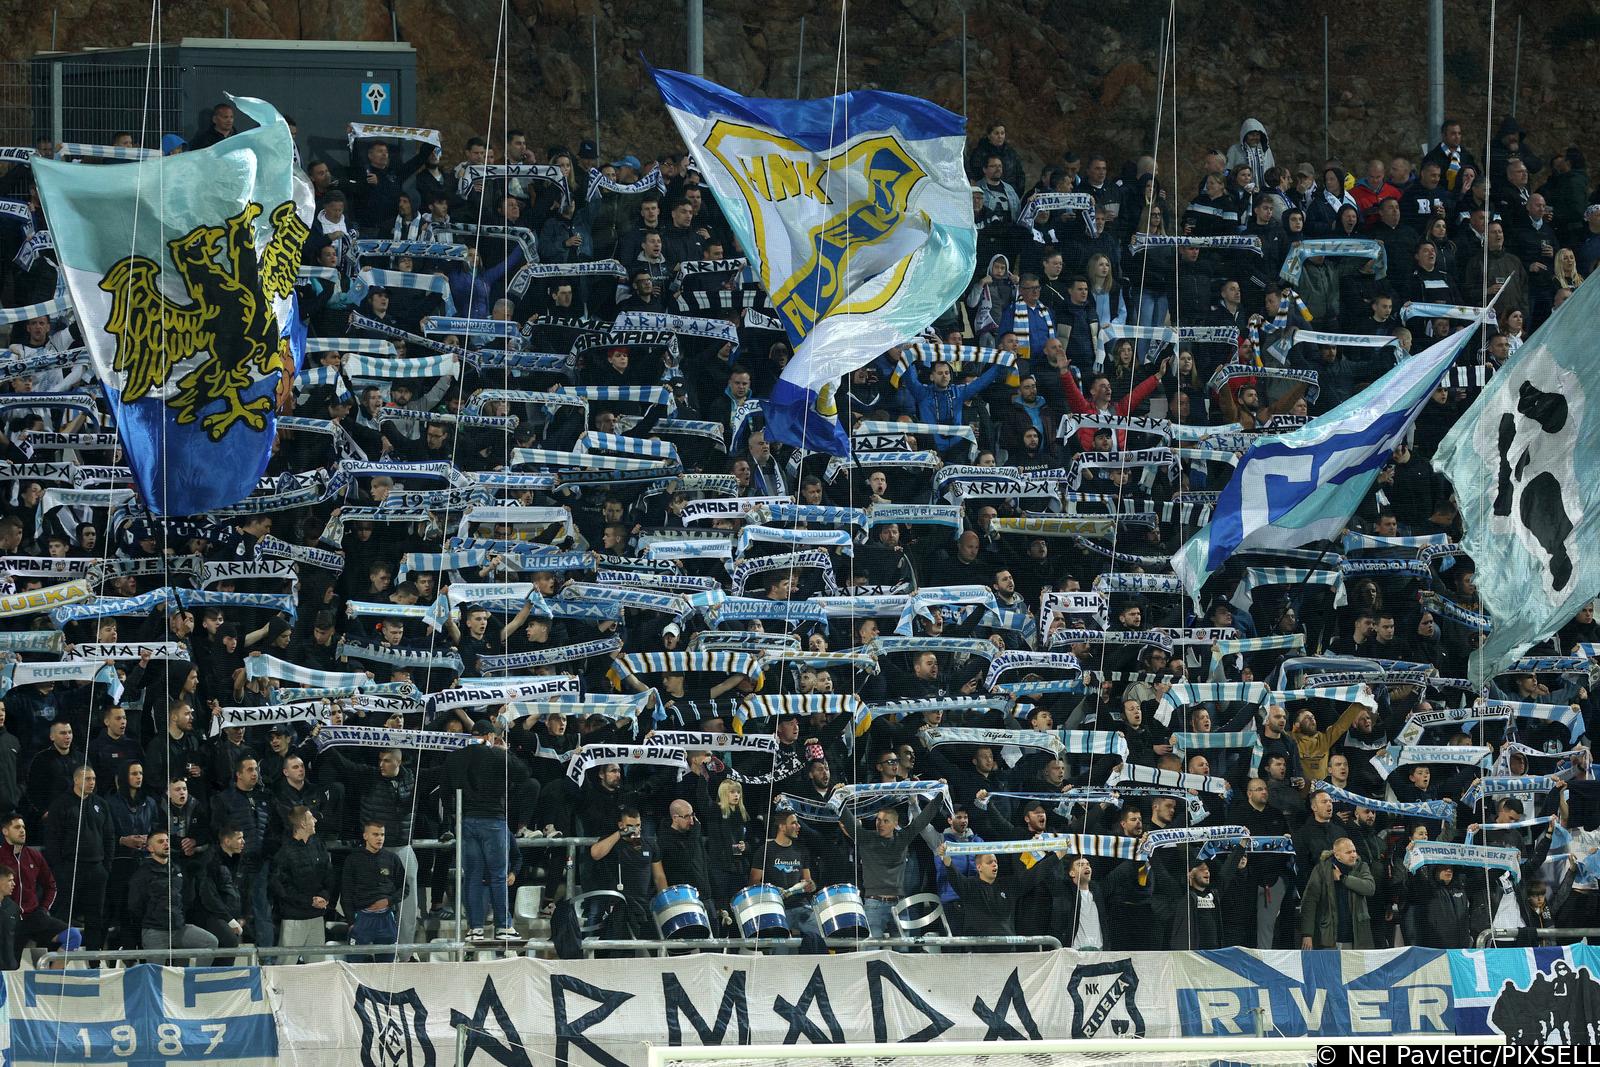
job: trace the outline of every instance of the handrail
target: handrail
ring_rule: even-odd
[[[855,938],[837,937],[823,939],[827,947],[866,950],[889,948],[931,947],[962,949],[997,947],[1031,947],[1045,949],[1061,949],[1061,941],[1050,935],[955,936]],[[586,938],[582,943],[586,956],[592,956],[597,951],[653,951],[663,956],[672,951],[730,949],[751,950],[793,949],[803,944],[798,937],[775,938],[622,939]]]
[[[1552,927],[1546,928],[1541,927],[1534,930],[1536,937],[1542,939],[1557,939],[1570,938],[1574,940],[1591,937],[1600,937],[1600,928],[1591,927],[1569,928]],[[1496,941],[1514,941],[1525,933],[1525,929],[1513,930],[1504,930],[1488,929],[1479,934],[1475,941],[1475,947],[1480,948],[1492,947]]]
[[[233,948],[199,949],[172,948],[106,951],[77,950],[69,952],[55,951],[43,954],[37,963],[41,967],[57,962],[86,963],[117,961],[134,963],[171,961],[175,959],[212,960],[223,958],[244,959],[249,966],[260,966],[263,959],[308,956],[344,958],[358,956],[391,955],[490,950],[495,944],[504,944],[506,950],[554,949],[551,941],[513,941],[501,943],[460,942],[451,940],[425,943],[356,945],[347,943],[295,946],[269,946],[241,945]]]

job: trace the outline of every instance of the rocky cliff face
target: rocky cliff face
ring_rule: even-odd
[[[974,128],[1005,120],[1032,174],[1067,148],[1123,159],[1152,150],[1161,67],[1159,43],[1166,6],[1154,0],[968,0],[966,105]],[[662,152],[677,143],[640,58],[679,69],[685,62],[684,0],[508,0],[510,118],[537,146],[595,136],[592,26],[597,30],[601,149],[607,155]],[[792,97],[798,71],[804,95],[828,95],[837,86],[890,89],[926,97],[959,111],[963,105],[960,0],[857,0],[848,13],[848,78],[836,83],[840,26],[838,0],[705,0],[707,76],[750,94]],[[1170,175],[1175,150],[1187,186],[1204,149],[1230,145],[1246,115],[1267,124],[1280,162],[1324,158],[1322,13],[1313,5],[1259,5],[1181,0],[1176,17],[1177,61],[1166,73],[1159,149],[1163,174]],[[500,6],[491,0],[165,0],[163,37],[222,36],[224,4],[231,5],[232,36],[300,39],[389,40],[393,23],[418,52],[422,114],[455,146],[487,126]],[[1425,6],[1349,0],[1331,11],[1329,152],[1351,166],[1370,154],[1415,153],[1428,135]],[[1600,67],[1600,16],[1591,0],[1551,0],[1524,13],[1517,113],[1541,153],[1590,144],[1600,111],[1591,73]],[[1462,120],[1475,151],[1484,139],[1488,4],[1448,4],[1446,108]],[[63,0],[57,5],[59,49],[125,45],[146,35],[149,5],[133,0]],[[1,58],[19,59],[50,46],[50,8],[33,0],[0,0]],[[1510,108],[1518,4],[1500,3],[1495,62],[1495,121]]]

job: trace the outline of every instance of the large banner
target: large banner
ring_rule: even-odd
[[[280,1063],[303,1067],[436,1067],[453,1062],[458,1030],[464,1029],[468,1067],[643,1067],[649,1045],[896,1043],[1101,1038],[1253,1037],[1255,1033],[1318,1037],[1502,1033],[1518,1041],[1592,1044],[1600,1038],[1600,953],[1582,948],[1450,951],[1410,948],[1364,952],[1252,952],[925,954],[870,952],[822,957],[695,955],[666,959],[556,961],[521,958],[472,963],[368,964],[321,963],[289,967],[10,972],[6,977],[5,1062],[23,1067],[69,1062],[204,1063],[243,1067]]]
[[[1565,947],[1452,951],[1448,954],[1456,1002],[1456,1032],[1460,1034],[1502,1034],[1515,1044],[1600,1044],[1600,950],[1585,944]]]

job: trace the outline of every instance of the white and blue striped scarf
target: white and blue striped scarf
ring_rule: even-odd
[[[817,597],[813,600],[821,605],[827,618],[867,618],[897,616],[905,609],[910,600],[909,595],[897,594]]]
[[[1314,331],[1306,329],[1296,329],[1293,335],[1292,344],[1307,344],[1371,348],[1379,349],[1389,347],[1399,342],[1395,337],[1383,334],[1369,335]]]
[[[747,697],[735,710],[734,721],[738,729],[753,721],[786,716],[796,716],[804,719],[816,714],[831,717],[846,716],[852,724],[862,722],[867,713],[867,706],[855,694],[785,694]]]
[[[938,439],[953,437],[967,441],[972,455],[976,457],[978,445],[975,428],[965,425],[953,425],[930,423],[909,423],[874,421],[863,421],[851,431],[852,442],[858,448],[870,452],[886,449],[892,450],[899,439],[907,435]]]
[[[753,542],[814,546],[838,547],[843,555],[853,555],[853,545],[851,533],[847,530],[784,528],[762,525],[745,525],[738,533],[734,554],[738,557],[744,557]]]
[[[1442,318],[1467,322],[1476,322],[1480,315],[1484,315],[1484,309],[1474,306],[1427,302],[1406,302],[1400,309],[1399,315],[1403,322],[1416,318]],[[1496,311],[1490,308],[1484,320],[1491,325],[1497,325]]]
[[[1381,279],[1386,276],[1387,268],[1385,247],[1380,241],[1363,238],[1330,238],[1315,240],[1304,240],[1292,246],[1280,269],[1280,278],[1295,285],[1299,284],[1306,261],[1314,257],[1355,257],[1367,259],[1375,264],[1375,277]]]
[[[391,341],[375,338],[335,337],[307,337],[306,342],[306,353],[317,354],[328,352],[353,353],[382,357],[395,357],[397,350]]]
[[[919,735],[929,749],[947,745],[968,745],[989,747],[998,749],[1007,747],[1040,751],[1055,755],[1061,753],[1061,739],[1055,731],[947,727],[940,727],[927,730]],[[1018,796],[1018,794],[992,794],[990,795]]]
[[[1062,753],[1076,755],[1113,755],[1121,757],[1126,764],[1129,754],[1125,737],[1121,733],[1110,731],[1088,730],[1060,730],[1055,732],[1059,739]]]
[[[59,147],[56,158],[63,160],[75,158],[95,158],[125,161],[137,161],[159,156],[158,150],[132,146],[118,146],[71,142],[64,142]]]
[[[934,609],[970,605],[981,605],[990,612],[998,615],[999,607],[991,588],[979,585],[961,585],[918,589],[912,593],[895,627],[895,633],[904,636],[914,636],[914,619],[920,617],[932,620]]]
[[[374,684],[365,673],[321,671],[288,662],[266,654],[248,656],[244,661],[246,679],[269,678],[307,687],[366,689]]]
[[[1491,776],[1478,779],[1463,795],[1460,802],[1463,807],[1475,808],[1481,803],[1491,797],[1521,794],[1534,794],[1540,797],[1562,785],[1563,778],[1553,775],[1524,775],[1520,776]]]
[[[400,357],[377,356],[358,354],[346,355],[343,365],[344,374],[356,379],[406,379],[452,375],[459,373],[460,361],[456,355],[445,353]]]
[[[1162,697],[1154,716],[1163,726],[1169,723],[1173,710],[1204,702],[1218,703],[1237,702],[1265,705],[1270,691],[1264,683],[1256,682],[1233,683],[1225,682],[1191,683],[1174,683]]]
[[[1036,860],[1042,859],[1050,852],[1059,851],[1073,857],[1077,856],[1137,860],[1137,839],[1108,835],[1072,834],[1041,834],[1029,839],[991,842],[946,842],[943,854],[954,857],[962,856],[1032,854]]]
[[[1174,789],[1193,790],[1220,795],[1225,799],[1232,800],[1233,789],[1223,778],[1207,775],[1199,775],[1162,769],[1131,763],[1125,759],[1106,782],[1106,787],[1116,789],[1123,782],[1140,783]]]
[[[1453,826],[1456,816],[1456,808],[1453,802],[1445,800],[1432,800],[1409,802],[1400,802],[1353,793],[1324,780],[1313,781],[1313,790],[1327,794],[1334,803],[1366,808],[1373,811],[1405,818],[1417,818],[1437,821]]]
[[[618,333],[630,331],[655,332],[665,332],[738,344],[739,340],[736,324],[719,319],[687,316],[661,312],[630,311],[619,314],[612,325],[612,331]]]
[[[445,710],[511,703],[532,698],[541,698],[561,694],[577,694],[581,692],[580,679],[571,675],[552,675],[514,679],[461,679],[456,686],[427,695],[425,702],[429,716]]]
[[[1466,867],[1505,872],[1515,881],[1520,879],[1521,856],[1518,848],[1485,846],[1429,841],[1414,841],[1406,849],[1404,863],[1408,872],[1414,873],[1423,867],[1440,865],[1456,867]]]
[[[866,511],[866,528],[870,530],[880,525],[895,524],[937,526],[951,529],[958,537],[964,528],[963,513],[960,505],[878,503],[871,505]]]
[[[352,287],[352,294],[358,296],[371,287],[380,286],[390,290],[396,288],[431,293],[443,301],[447,315],[452,316],[456,314],[451,290],[447,279],[440,274],[426,274],[368,267],[359,272]]]
[[[615,636],[591,641],[523,652],[491,656],[479,656],[478,661],[479,669],[490,674],[506,671],[516,671],[608,655],[621,650],[623,642]]]
[[[763,598],[728,597],[719,603],[712,609],[715,625],[756,620],[782,621],[791,624],[814,623],[825,623],[826,616],[819,606],[808,600],[775,601]]]
[[[603,585],[633,586],[651,589],[678,591],[688,591],[692,593],[721,593],[721,586],[714,577],[629,570],[608,570],[596,572],[596,583]]]
[[[573,582],[562,590],[559,600],[571,600],[614,603],[624,608],[651,611],[681,617],[688,615],[692,609],[692,604],[682,595],[628,587],[608,586],[592,583]]]
[[[797,635],[756,631],[719,631],[712,630],[699,632],[690,642],[689,651],[758,651],[775,650],[800,651],[800,641]]]
[[[68,604],[50,611],[51,620],[58,626],[81,620],[121,616],[146,615],[169,602],[171,591],[163,588],[131,597],[98,597],[87,603]]]
[[[1388,778],[1396,768],[1409,765],[1438,763],[1461,766],[1476,766],[1487,769],[1491,761],[1490,748],[1483,746],[1403,746],[1382,748],[1370,760],[1371,767],[1383,778]]]
[[[1246,826],[1230,824],[1206,827],[1175,827],[1150,831],[1143,838],[1138,851],[1139,860],[1148,860],[1156,850],[1171,847],[1210,844],[1234,843],[1248,836],[1250,832]]]
[[[624,455],[665,460],[681,467],[682,463],[676,446],[671,442],[647,438],[633,437],[590,430],[584,432],[577,442],[574,451],[580,454],[591,451],[620,453]]]
[[[458,675],[464,672],[464,666],[459,653],[452,649],[446,652],[432,652],[424,650],[352,642],[344,638],[337,647],[340,659],[354,659],[380,663],[416,670],[444,669]]]
[[[1271,694],[1272,702],[1286,705],[1292,701],[1312,699],[1322,699],[1343,703],[1360,703],[1373,710],[1377,710],[1377,702],[1369,690],[1364,685],[1338,685],[1315,684],[1291,690],[1274,690]],[[1333,675],[1306,676],[1303,680],[1309,682],[1336,676]]]
[[[340,746],[387,749],[396,748],[429,751],[453,751],[473,743],[475,739],[471,734],[450,732],[411,730],[369,726],[324,726],[317,733],[315,740],[319,752]]]
[[[670,389],[664,386],[560,386],[555,393],[591,401],[602,401],[665,405],[671,413],[676,411],[676,404]]]
[[[752,511],[751,518],[756,522],[764,524],[787,523],[805,523],[809,525],[859,527],[865,527],[867,519],[866,512],[858,508],[828,505],[798,504],[788,501],[760,503]]]
[[[1530,702],[1490,700],[1485,710],[1512,718],[1520,718],[1559,723],[1568,729],[1570,740],[1575,743],[1583,733],[1585,725],[1581,712],[1566,704],[1555,705]]]
[[[1096,215],[1096,201],[1089,193],[1038,192],[1032,195],[1022,207],[1018,220],[1018,225],[1031,229],[1038,214],[1042,212],[1077,212],[1082,218],[1089,237],[1098,236],[1098,221]]]
[[[1015,702],[1004,696],[991,696],[961,696],[908,700],[893,700],[869,705],[869,710],[874,718],[881,716],[892,719],[900,719],[911,715],[932,712],[942,712],[948,714],[963,712],[1008,712]]]
[[[613,258],[595,261],[564,263],[528,263],[520,268],[508,286],[508,292],[515,297],[521,297],[535,278],[594,276],[609,276],[625,278],[627,272],[621,263]]]
[[[43,631],[14,631],[0,632],[0,650],[16,652],[37,652],[62,654],[65,646],[63,633],[59,630]]]
[[[985,680],[985,688],[994,688],[997,681],[1004,673],[1014,670],[1067,670],[1081,673],[1082,668],[1076,657],[1068,653],[1010,650],[999,655],[990,664]]]
[[[1249,567],[1230,601],[1241,610],[1249,610],[1252,604],[1254,590],[1263,586],[1319,586],[1332,588],[1334,594],[1333,607],[1343,607],[1346,602],[1346,592],[1341,572],[1334,570],[1315,570],[1303,568],[1273,567]]]
[[[1236,841],[1207,843],[1198,854],[1197,859],[1201,861],[1209,860],[1222,853],[1240,847],[1250,853],[1285,854],[1289,855],[1291,866],[1294,862],[1295,850],[1292,838],[1288,836],[1252,836]]]
[[[875,638],[860,650],[872,655],[880,656],[906,652],[920,652],[927,651],[956,655],[979,656],[987,661],[993,659],[998,653],[993,644],[987,640],[974,638],[953,638],[925,636],[883,635]]]
[[[1478,824],[1468,828],[1464,843],[1470,846],[1479,832],[1488,831],[1512,831],[1549,825],[1557,816],[1551,815],[1523,819],[1508,823]]]
[[[789,571],[804,569],[814,569],[819,571],[825,594],[832,595],[838,592],[832,561],[823,548],[808,548],[796,551],[753,557],[739,561],[730,568],[730,585],[735,593],[743,593],[751,577],[761,574],[779,570]]]
[[[355,618],[371,617],[408,619],[426,621],[434,616],[433,606],[421,604],[403,604],[383,602],[349,601],[346,605],[346,613],[348,617]]]
[[[1202,236],[1170,234],[1154,234],[1141,232],[1134,235],[1129,248],[1134,255],[1153,248],[1168,247],[1194,247],[1206,249],[1245,250],[1263,254],[1261,237],[1253,235],[1236,235]]]
[[[214,590],[175,590],[171,591],[175,602],[189,608],[212,607],[237,607],[258,608],[285,614],[292,623],[297,618],[298,600],[293,594],[245,593]]]
[[[1092,584],[1092,590],[1098,592],[1122,593],[1131,592],[1182,595],[1186,592],[1180,579],[1172,575],[1131,572],[1110,572],[1096,576]]]

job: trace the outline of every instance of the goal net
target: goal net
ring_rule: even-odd
[[[909,1067],[1078,1067],[1082,1065],[1126,1063],[1169,1065],[1173,1067],[1252,1067],[1259,1065],[1319,1065],[1318,1048],[1331,1045],[1419,1045],[1504,1044],[1503,1038],[1487,1037],[1409,1035],[1404,1037],[1338,1038],[1263,1038],[1043,1041],[1031,1042],[946,1042],[820,1046],[650,1047],[647,1067]],[[1351,1062],[1342,1055],[1335,1060],[1324,1059],[1319,1062]]]

